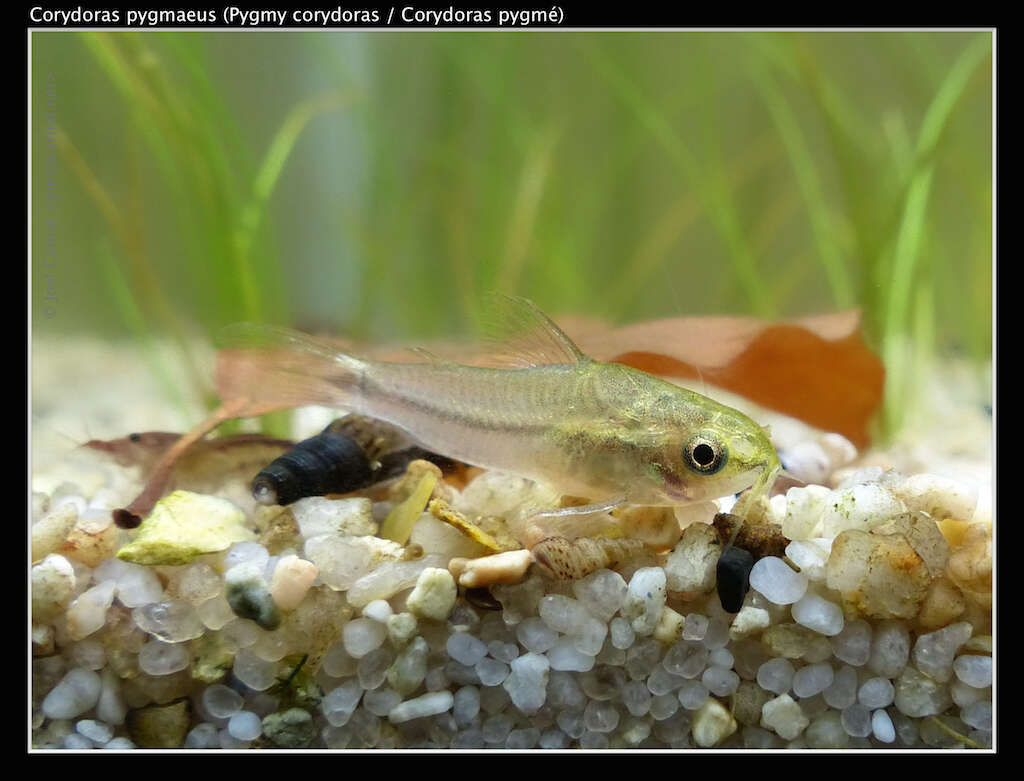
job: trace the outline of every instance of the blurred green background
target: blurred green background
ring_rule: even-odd
[[[870,342],[888,364],[886,430],[897,428],[917,369],[936,355],[956,354],[985,364],[992,342],[992,46],[989,32],[541,32],[191,32],[146,33],[40,32],[32,35],[33,330],[41,334],[94,333],[111,340],[176,339],[188,361],[190,340],[237,320],[261,320],[367,338],[412,341],[469,332],[481,319],[482,292],[497,290],[529,296],[550,313],[574,311],[622,322],[660,316],[736,313],[775,319],[860,306]],[[58,193],[55,227],[45,223],[50,183]],[[43,274],[46,250],[57,259],[53,277]],[[199,371],[166,382],[204,382]],[[56,294],[60,306],[44,307],[47,294]]]

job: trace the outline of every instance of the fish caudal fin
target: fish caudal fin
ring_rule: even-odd
[[[290,329],[247,323],[227,327],[219,334],[216,373],[216,388],[223,401],[243,399],[272,408],[283,408],[310,405],[321,405],[359,411],[362,379],[366,366],[362,360],[340,352],[327,342]]]

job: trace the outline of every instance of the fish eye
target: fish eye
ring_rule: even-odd
[[[727,460],[727,450],[716,438],[703,434],[698,434],[687,443],[684,449],[684,459],[690,469],[701,474],[709,475],[717,472],[723,467]]]

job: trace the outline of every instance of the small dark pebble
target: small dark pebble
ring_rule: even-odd
[[[717,580],[717,589],[721,605],[726,612],[737,614],[742,607],[744,599],[749,589],[749,574],[754,563],[754,557],[750,552],[736,546],[732,546],[725,549],[719,559],[716,572]]]
[[[272,631],[280,625],[281,617],[280,612],[273,600],[265,584],[259,581],[247,581],[238,583],[228,582],[226,590],[226,599],[233,612],[240,618],[253,620],[258,626],[268,631]]]
[[[464,597],[469,603],[475,607],[486,610],[501,610],[503,605],[493,596],[488,587],[479,587],[477,588],[467,588],[464,593]]]
[[[126,725],[129,736],[134,744],[140,748],[169,749],[182,747],[191,723],[192,715],[192,706],[189,698],[183,698],[164,705],[155,704],[132,710],[127,713]]]
[[[139,515],[132,513],[125,509],[115,509],[112,513],[113,521],[119,528],[126,529],[134,529],[141,525],[142,519]]]

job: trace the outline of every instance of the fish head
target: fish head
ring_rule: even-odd
[[[712,414],[702,417],[696,427],[683,427],[672,433],[647,471],[649,479],[667,504],[683,504],[717,498],[740,492],[752,486],[757,490],[768,490],[781,468],[779,458],[765,430],[741,412],[717,404]]]

